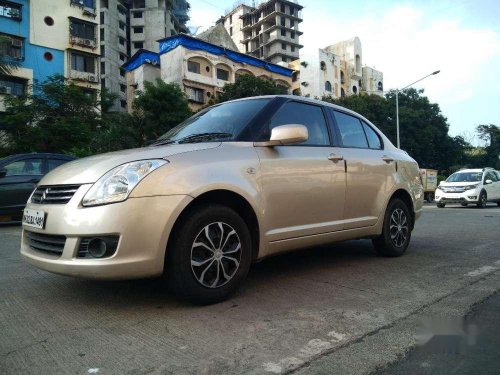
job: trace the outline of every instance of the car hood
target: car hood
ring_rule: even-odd
[[[438,186],[447,187],[460,187],[474,185],[480,184],[480,181],[476,181],[478,182],[443,182]]]
[[[210,143],[201,143],[179,144],[160,146],[154,146],[142,148],[132,149],[96,155],[80,159],[64,164],[50,172],[40,181],[39,185],[81,184],[86,184],[95,182],[106,173],[117,166],[133,161],[149,159],[163,159],[173,155],[218,147],[222,143],[218,142],[212,142]]]

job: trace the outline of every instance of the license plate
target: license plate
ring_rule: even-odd
[[[32,227],[40,229],[44,229],[45,221],[45,213],[44,211],[29,209],[25,209],[23,215],[23,225]]]

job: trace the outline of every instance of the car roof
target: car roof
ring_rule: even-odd
[[[75,157],[63,154],[53,153],[25,153],[21,154],[15,154],[7,156],[3,158],[0,158],[0,163],[4,163],[5,162],[19,159],[23,159],[26,157],[51,157],[69,160],[73,160],[76,158]]]

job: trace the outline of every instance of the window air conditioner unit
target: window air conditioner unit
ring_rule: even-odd
[[[97,81],[97,77],[94,75],[90,74],[88,77],[88,81],[91,82],[95,82]]]
[[[13,48],[14,47],[18,47],[21,48],[22,46],[23,41],[19,39],[11,39],[12,43]]]

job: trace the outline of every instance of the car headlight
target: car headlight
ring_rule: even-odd
[[[479,184],[477,184],[473,185],[465,186],[464,189],[465,191],[470,190],[476,189],[477,188]]]
[[[143,160],[127,163],[119,166],[111,170],[101,177],[89,190],[84,197],[82,201],[82,206],[93,206],[119,202],[126,200],[131,192],[138,183],[151,172],[169,162],[161,159],[154,159],[152,160]]]

